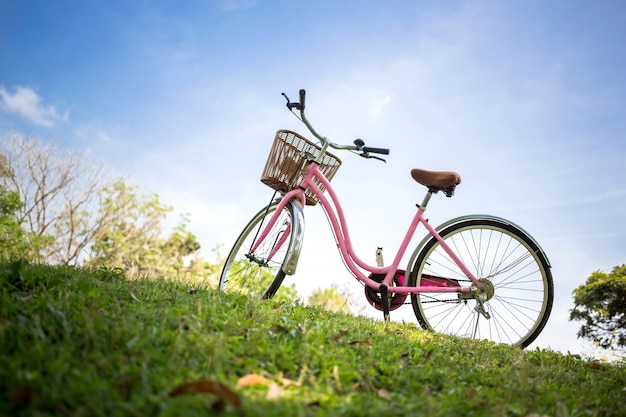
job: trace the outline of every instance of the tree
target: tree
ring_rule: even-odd
[[[161,203],[158,195],[153,193],[141,194],[137,186],[129,186],[120,178],[102,191],[97,220],[97,230],[93,237],[90,254],[85,264],[91,266],[105,265],[124,268],[130,275],[142,274],[157,275],[179,275],[185,272],[198,272],[211,270],[210,265],[198,259],[193,260],[189,267],[185,265],[184,258],[193,255],[201,248],[195,236],[187,228],[189,220],[188,216],[183,216],[180,224],[176,226],[172,234],[166,240],[162,236],[162,225],[172,208]]]
[[[90,216],[97,208],[98,194],[107,183],[104,165],[96,165],[91,162],[86,154],[60,150],[53,145],[19,134],[14,134],[0,141],[0,154],[4,155],[3,175],[0,179],[0,184],[8,191],[16,193],[21,197],[23,204],[18,210],[20,223],[43,244],[33,249],[37,251],[36,257],[45,262],[68,264],[76,263],[90,243],[99,226],[93,222]]]
[[[576,288],[573,294],[575,307],[570,312],[570,320],[583,321],[577,336],[595,341],[603,348],[612,348],[615,344],[619,347],[626,347],[626,265],[615,266],[609,274],[598,271],[594,272],[587,280],[585,284]]]
[[[2,192],[2,220],[11,233],[5,231],[6,240],[17,243],[27,241],[29,255],[39,261],[49,263],[74,264],[83,263],[88,266],[106,265],[124,268],[128,274],[196,274],[215,278],[218,267],[198,258],[199,242],[187,228],[190,219],[185,215],[170,235],[163,239],[162,227],[172,208],[162,204],[157,195],[152,193],[142,194],[136,186],[129,186],[122,179],[114,180],[108,175],[104,165],[95,165],[86,154],[58,149],[53,145],[19,134],[0,139],[0,185]],[[21,227],[25,234],[18,235]]]
[[[323,289],[319,288],[314,291],[307,299],[307,305],[321,307],[327,310],[335,312],[350,313],[350,306],[348,301],[348,297],[341,292],[336,285],[331,285],[331,287]]]
[[[34,259],[38,248],[45,242],[22,228],[19,213],[23,206],[23,204],[17,192],[6,190],[4,186],[0,185],[0,260],[4,261],[8,261],[22,258],[30,260]],[[0,154],[0,178],[6,178],[12,174],[5,156]]]
[[[4,190],[4,187],[0,186],[0,261],[6,261],[21,258],[27,258],[29,250],[28,233],[22,228],[16,212],[17,213],[22,206],[22,204],[17,193]]]

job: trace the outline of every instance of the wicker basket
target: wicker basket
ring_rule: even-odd
[[[306,163],[308,158],[315,158],[320,154],[321,148],[303,137],[294,132],[286,130],[279,130],[276,134],[271,150],[261,177],[263,183],[283,194],[299,186],[306,174]],[[341,160],[327,152],[324,157],[319,169],[330,182],[341,165]],[[307,205],[316,205],[320,200],[308,189],[305,193]],[[323,192],[325,188],[316,180],[314,180]]]

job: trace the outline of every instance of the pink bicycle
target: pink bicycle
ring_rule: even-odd
[[[227,258],[219,280],[219,289],[267,299],[275,295],[286,276],[295,274],[304,236],[304,208],[319,202],[328,217],[341,256],[350,272],[364,285],[365,294],[370,304],[383,312],[384,319],[388,321],[390,312],[404,304],[409,294],[415,315],[422,328],[443,333],[509,344],[524,348],[534,341],[546,324],[552,308],[554,292],[549,260],[537,242],[524,230],[509,220],[487,215],[472,215],[456,218],[434,228],[423,215],[432,196],[440,192],[451,198],[461,177],[453,172],[439,172],[415,169],[410,172],[414,180],[428,189],[391,264],[384,266],[377,252],[377,266],[370,265],[357,256],[352,247],[345,216],[338,198],[330,183],[342,162],[327,149],[347,150],[366,158],[382,159],[371,154],[390,154],[388,149],[366,147],[361,139],[355,140],[353,145],[339,145],[318,134],[305,117],[305,90],[300,90],[299,102],[293,104],[283,92],[289,111],[299,110],[301,120],[319,141],[318,146],[292,131],[278,131],[261,179],[276,191],[271,203],[256,214],[240,234]],[[398,267],[417,228],[421,223],[429,233],[415,249],[405,270]]]

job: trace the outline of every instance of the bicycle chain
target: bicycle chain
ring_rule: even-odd
[[[432,303],[456,303],[454,304],[459,303],[459,300],[457,299],[451,299],[447,300],[442,300],[424,301],[420,301],[421,304]],[[402,304],[405,305],[409,305],[413,303],[409,302],[406,302]]]
[[[459,303],[459,299],[449,299],[447,300],[441,300],[425,301],[421,301],[419,302],[423,304],[430,303]],[[455,281],[460,282],[473,282],[469,279],[465,280],[458,279]],[[409,302],[406,302],[402,304],[405,305],[409,305],[413,303]]]

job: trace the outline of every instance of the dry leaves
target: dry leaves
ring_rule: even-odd
[[[286,378],[280,377],[279,376],[278,380],[280,383],[286,387],[293,386],[299,387],[303,384],[302,383],[298,381],[294,381]]]
[[[236,386],[238,389],[255,386],[269,387],[266,393],[266,399],[270,400],[282,397],[285,395],[285,389],[282,387],[301,386],[301,382],[291,380],[287,378],[280,377],[277,379],[277,383],[270,380],[261,375],[255,374],[249,374],[239,378]]]
[[[352,346],[360,345],[361,346],[372,346],[372,344],[370,341],[366,340],[358,340],[354,341],[351,341],[350,344]]]
[[[273,399],[279,398],[285,395],[285,390],[279,386],[275,383],[271,383],[268,390],[266,394],[266,399],[270,400]]]
[[[598,362],[592,362],[585,364],[585,368],[593,370],[604,370],[604,366],[600,363]]]
[[[348,329],[344,329],[342,330],[341,330],[334,336],[330,339],[336,342],[338,341],[347,334],[349,330]]]
[[[331,338],[332,341],[336,343],[347,335],[349,331],[348,329],[342,329],[335,335]],[[352,346],[372,346],[371,342],[367,340],[355,340],[348,343]]]
[[[214,395],[218,398],[219,402],[218,406],[221,407],[225,404],[228,403],[234,406],[238,411],[240,415],[244,415],[240,397],[227,386],[218,382],[210,380],[199,380],[184,383],[179,386],[169,393],[170,397],[175,397],[183,395],[196,394],[210,394]]]
[[[230,404],[236,408],[240,415],[244,416],[241,400],[238,394],[222,383],[210,380],[199,380],[184,383],[179,386],[170,392],[170,397],[193,394],[210,394],[215,396],[219,399],[216,408],[223,409],[226,404]],[[236,387],[238,389],[246,388],[255,386],[268,387],[266,394],[266,399],[270,400],[283,397],[285,394],[285,387],[296,386],[301,386],[301,382],[291,380],[283,377],[279,377],[276,383],[261,375],[255,374],[249,374],[239,378]]]
[[[379,389],[378,392],[378,396],[385,399],[390,401],[392,399],[391,394],[388,390],[384,389]]]
[[[260,375],[254,374],[249,374],[242,377],[237,381],[236,388],[243,388],[258,385],[267,386],[270,381],[266,378]]]

